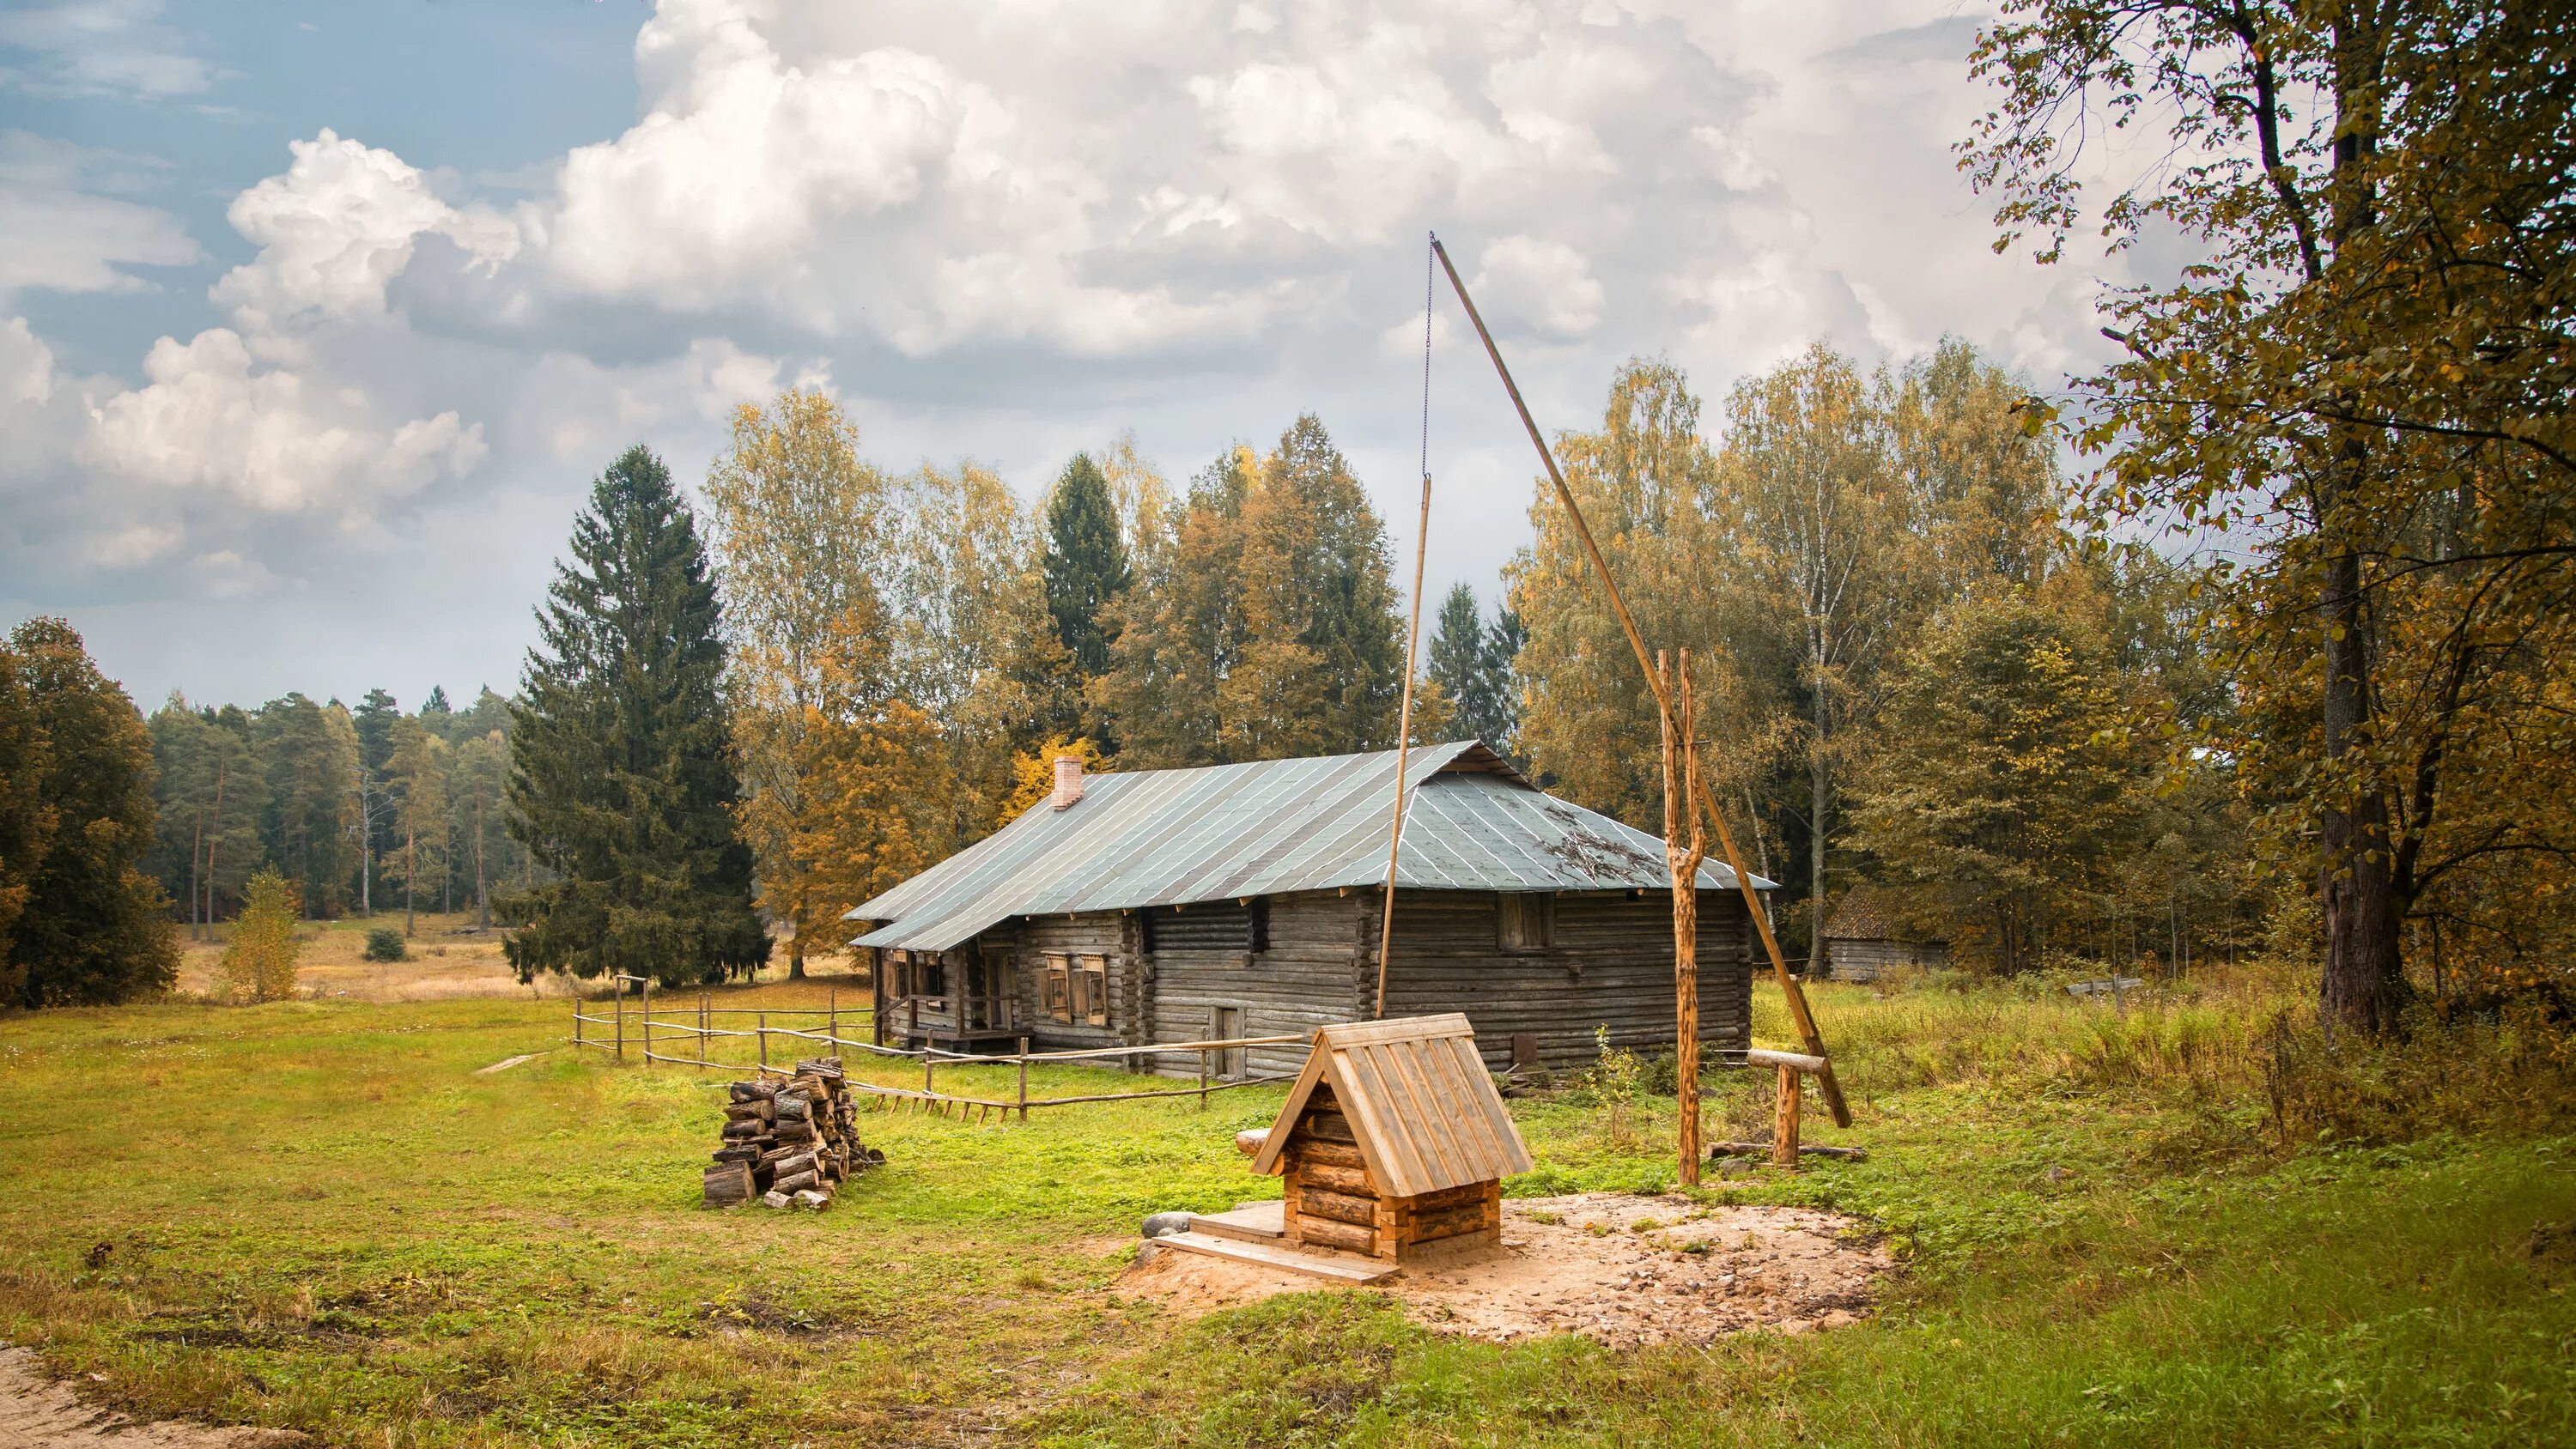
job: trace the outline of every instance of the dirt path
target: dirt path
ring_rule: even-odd
[[[1856,1232],[1857,1223],[1833,1213],[1788,1207],[1698,1207],[1685,1199],[1608,1193],[1506,1201],[1503,1250],[1456,1262],[1412,1265],[1381,1289],[1402,1301],[1409,1316],[1436,1330],[1502,1342],[1561,1333],[1581,1334],[1613,1348],[1668,1341],[1702,1343],[1756,1327],[1789,1334],[1839,1326],[1869,1311],[1875,1279],[1893,1265],[1884,1248]],[[1314,1291],[1327,1285],[1315,1278],[1172,1250],[1145,1254],[1115,1287],[1121,1295],[1149,1298],[1190,1316],[1287,1292]]]
[[[68,1384],[47,1377],[36,1355],[25,1348],[0,1348],[0,1445],[12,1449],[297,1449],[313,1441],[293,1431],[256,1428],[215,1428],[178,1420],[139,1424],[114,1411],[83,1402]]]

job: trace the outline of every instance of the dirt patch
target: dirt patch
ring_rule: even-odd
[[[1870,1309],[1875,1280],[1893,1266],[1887,1252],[1846,1217],[1812,1209],[1743,1206],[1702,1208],[1681,1197],[1590,1194],[1506,1202],[1501,1249],[1454,1261],[1412,1265],[1377,1289],[1400,1299],[1410,1317],[1434,1329],[1500,1342],[1571,1332],[1617,1348],[1665,1342],[1701,1343],[1756,1327],[1792,1334],[1849,1323]],[[1190,1316],[1329,1285],[1325,1280],[1171,1249],[1148,1251],[1116,1284],[1117,1293],[1155,1301]]]
[[[20,1348],[0,1348],[0,1443],[15,1449],[298,1449],[313,1442],[296,1431],[244,1427],[218,1428],[181,1421],[137,1423],[114,1411],[84,1402],[69,1386],[46,1376],[35,1354]]]

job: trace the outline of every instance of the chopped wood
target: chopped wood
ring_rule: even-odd
[[[885,1160],[884,1154],[860,1144],[855,1131],[856,1110],[836,1057],[798,1062],[796,1075],[784,1085],[760,1081],[730,1083],[714,1166],[704,1170],[704,1193],[711,1206],[758,1200],[771,1207],[822,1206],[830,1201],[837,1183]]]

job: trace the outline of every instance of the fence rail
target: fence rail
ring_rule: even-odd
[[[872,1020],[869,1010],[838,1008],[836,1000],[823,1008],[717,1008],[702,991],[685,1019],[655,1015],[650,980],[620,975],[613,1014],[585,1013],[582,998],[574,997],[572,1044],[625,1058],[631,1032],[639,1059],[649,1063],[790,1075],[789,1069],[768,1062],[773,1037],[797,1044],[812,1043],[921,1062],[924,1082],[920,1089],[898,1088],[851,1079],[848,1088],[890,1110],[905,1104],[987,1120],[997,1111],[1025,1122],[1032,1109],[1155,1098],[1195,1099],[1203,1110],[1213,1093],[1290,1080],[1295,1074],[1249,1075],[1231,1080],[1217,1080],[1212,1071],[1217,1054],[1259,1047],[1308,1047],[1309,1038],[1296,1034],[1030,1052],[1026,1035],[1018,1038],[1019,1052],[985,1055],[931,1047],[897,1048],[838,1035],[844,1019]],[[1197,1056],[1197,1086],[1139,1091],[1032,1098],[1028,1080],[1029,1065],[1122,1059],[1129,1063],[1169,1055]],[[1017,1066],[1017,1094],[1009,1099],[937,1091],[936,1072],[942,1062],[984,1066]],[[755,1062],[723,1061],[709,1057],[710,1042],[747,1038],[755,1042]],[[826,1017],[823,1031],[771,1024],[770,1016]],[[694,1056],[655,1051],[657,1032],[664,1041],[683,1038],[695,1044]],[[755,1017],[749,1030],[717,1026],[713,1018],[722,1015]],[[638,1010],[627,1011],[625,985],[631,981],[641,986]],[[585,1033],[585,1026],[609,1028],[609,1034]]]

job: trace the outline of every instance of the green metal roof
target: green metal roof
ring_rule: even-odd
[[[877,923],[855,946],[946,950],[1011,917],[1165,905],[1384,883],[1397,751],[1087,776],[1081,800],[1061,812],[1044,800],[990,837],[848,913],[849,920]],[[1437,890],[1534,891],[1663,888],[1669,884],[1662,840],[1539,791],[1482,744],[1464,741],[1412,749],[1397,882],[1402,887]],[[1700,872],[1702,889],[1733,890],[1732,872],[1712,862]]]

